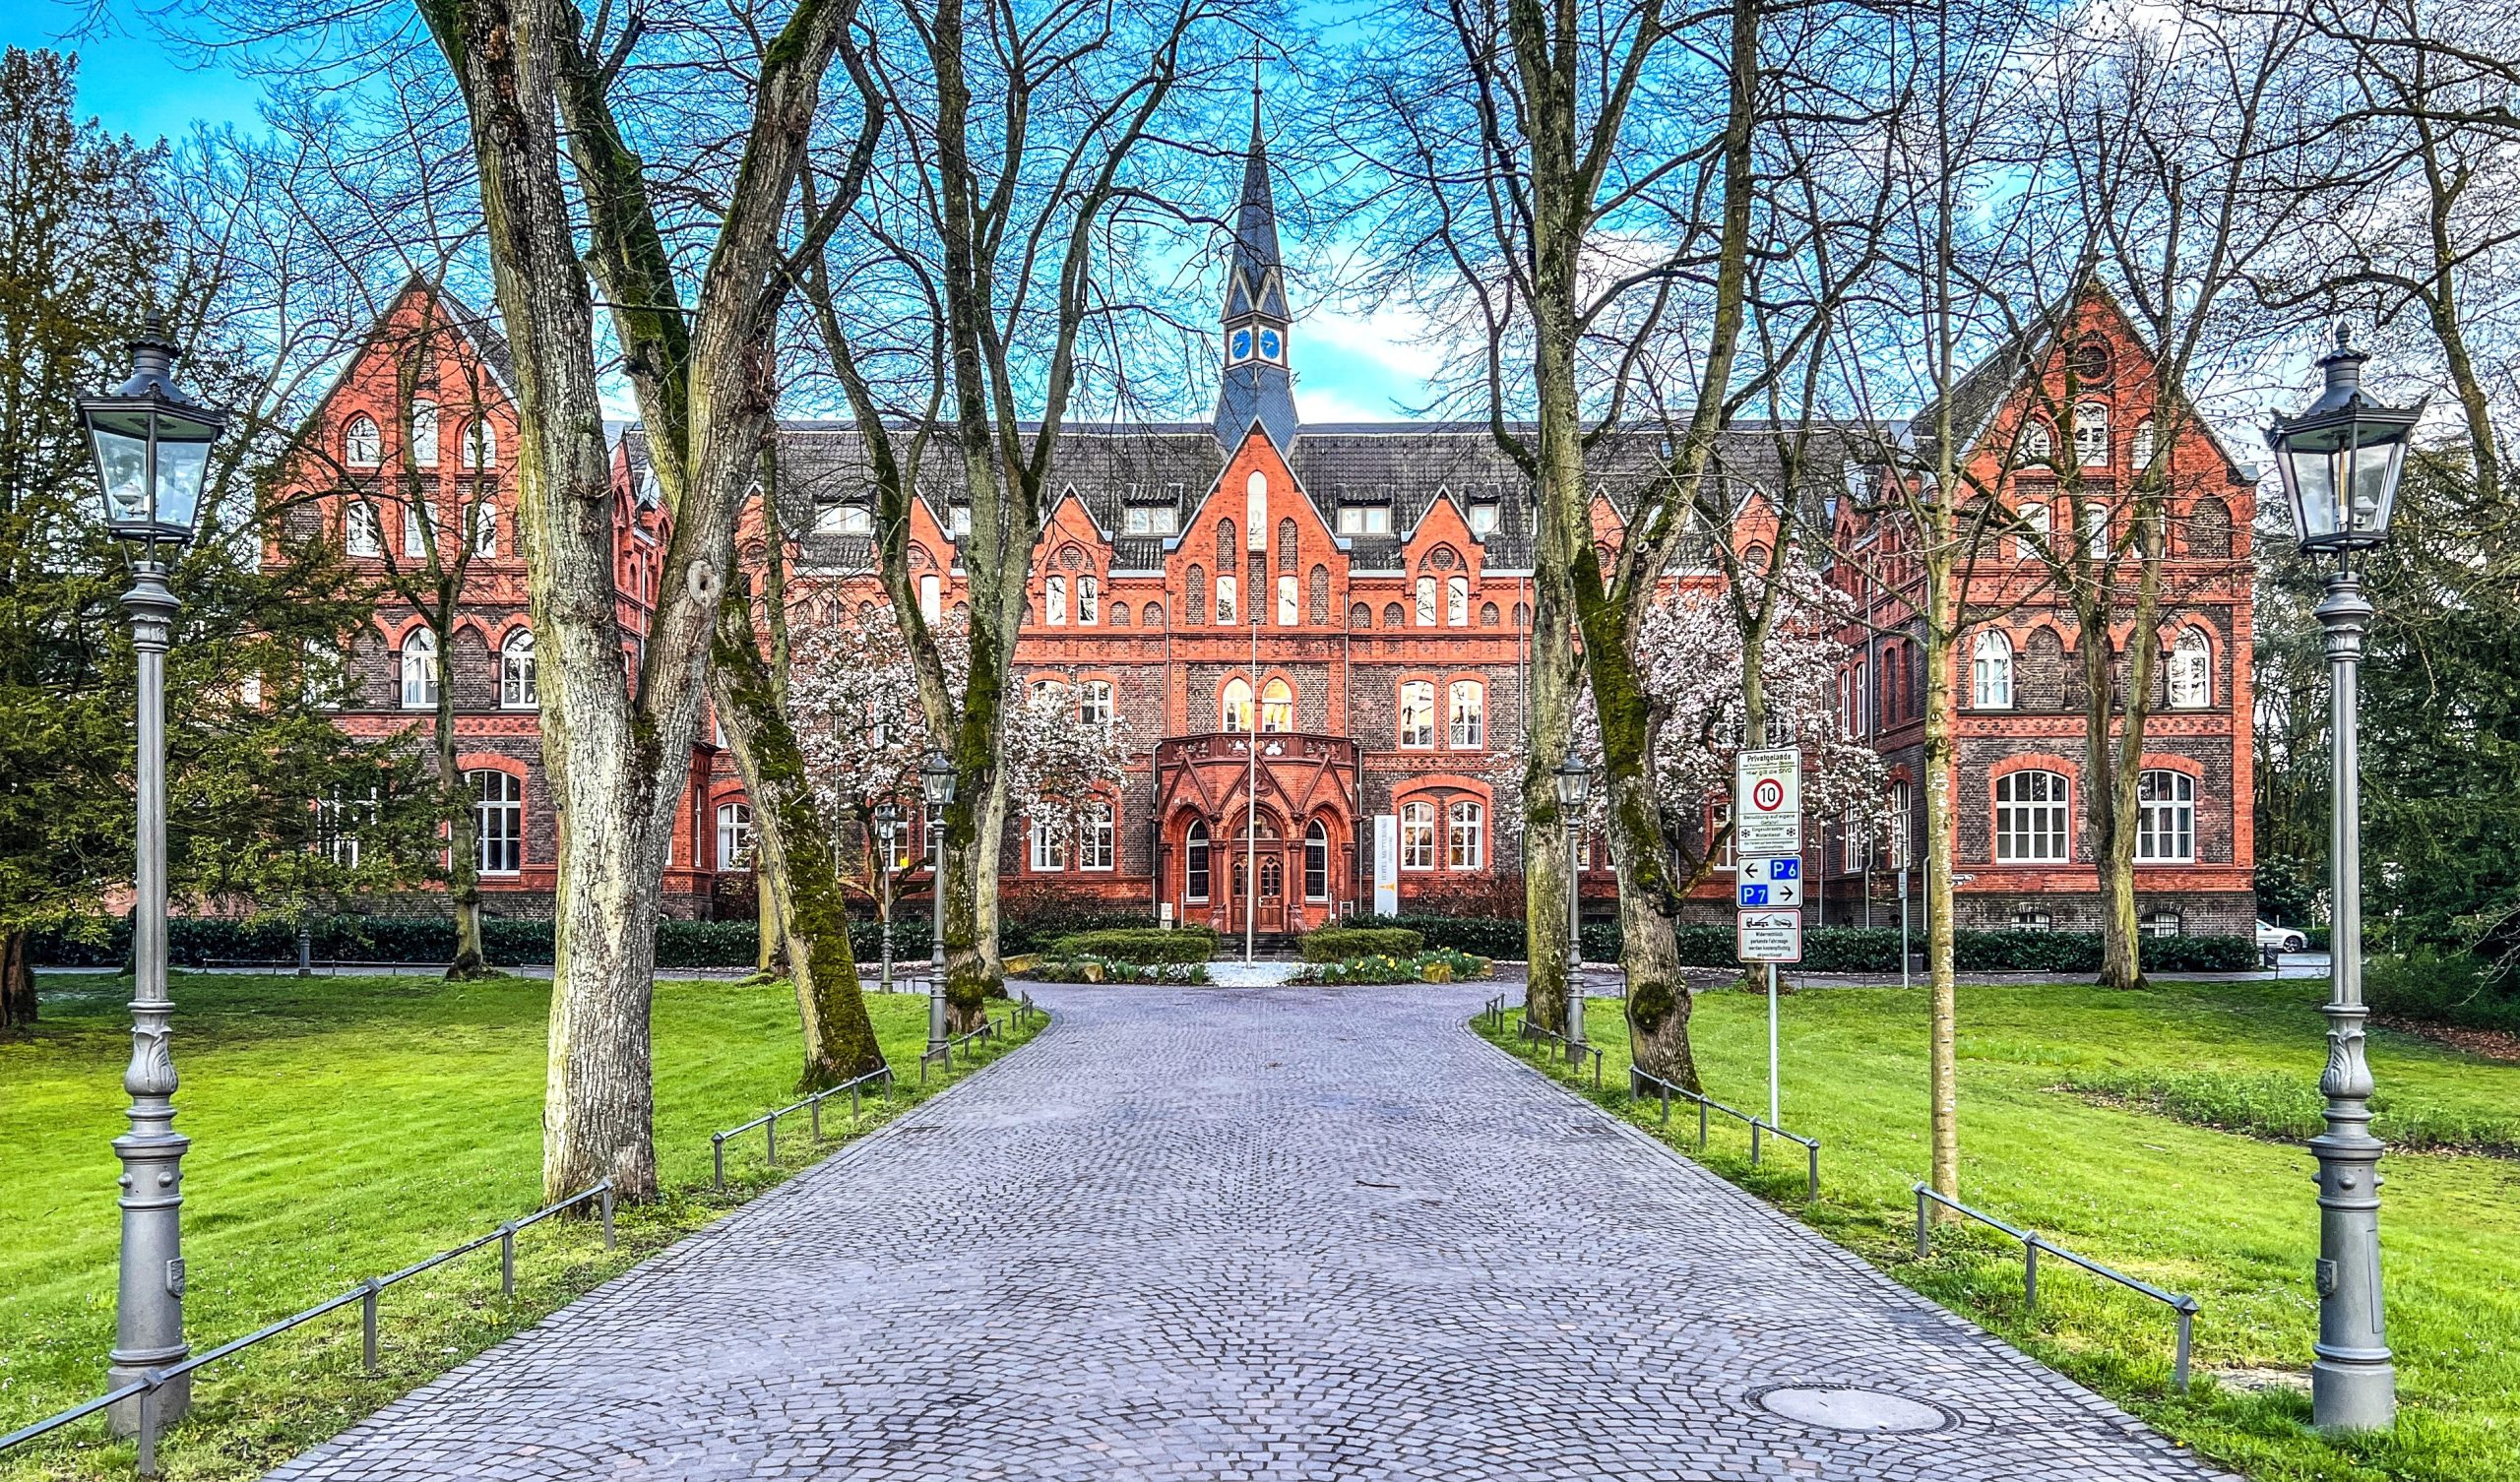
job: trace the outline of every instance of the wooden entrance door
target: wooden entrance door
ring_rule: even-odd
[[[1231,930],[1240,934],[1248,921],[1258,932],[1278,933],[1287,930],[1287,868],[1282,845],[1275,839],[1262,839],[1257,854],[1256,890],[1251,889],[1252,877],[1247,873],[1253,862],[1243,848],[1236,848],[1231,861],[1232,894],[1229,901]]]

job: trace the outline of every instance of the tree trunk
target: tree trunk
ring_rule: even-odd
[[[1566,1026],[1570,967],[1580,957],[1580,944],[1570,939],[1567,895],[1578,886],[1568,852],[1569,837],[1579,835],[1583,820],[1563,816],[1552,773],[1569,757],[1579,686],[1572,621],[1574,606],[1570,562],[1592,558],[1570,313],[1574,289],[1573,247],[1560,244],[1550,222],[1536,222],[1537,315],[1544,327],[1534,344],[1535,380],[1539,403],[1537,531],[1524,789],[1527,986],[1526,1017],[1541,1024]]]
[[[29,1028],[33,1025],[39,1015],[27,930],[15,929],[0,933],[0,1030]]]
[[[436,770],[449,826],[448,894],[453,915],[455,949],[446,976],[450,980],[469,980],[488,975],[482,938],[477,815],[459,767],[454,717],[455,688],[454,648],[451,624],[431,623],[436,648],[438,702],[433,716]],[[452,601],[441,601],[439,615],[450,613]]]
[[[1947,1199],[1959,1199],[1959,1149],[1957,1110],[1953,801],[1951,791],[1955,750],[1951,719],[1955,634],[1948,550],[1950,534],[1946,508],[1939,500],[1927,523],[1929,551],[1922,562],[1927,612],[1924,636],[1924,733],[1923,737],[1926,938],[1929,987],[1930,1185]],[[1937,1205],[1932,1216],[1938,1220],[1954,1217]]]
[[[756,973],[764,979],[788,975],[789,960],[787,949],[788,923],[786,904],[791,885],[786,870],[768,866],[757,843],[754,865],[757,926]],[[751,789],[752,771],[738,754],[738,772],[745,777],[748,793]],[[757,840],[763,833],[761,808],[755,807],[755,832]]]
[[[805,1045],[799,1090],[819,1089],[879,1069],[884,1063],[862,996],[849,935],[844,894],[823,839],[828,836],[808,779],[803,756],[755,641],[750,599],[731,583],[721,603],[710,685],[721,723],[752,802],[755,825],[755,873],[766,931],[775,920],[779,946],[794,984]]]

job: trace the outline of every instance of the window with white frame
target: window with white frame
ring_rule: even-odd
[[[1869,869],[1872,862],[1872,825],[1859,808],[1851,807],[1842,815],[1840,824],[1842,868],[1849,873]]]
[[[749,868],[752,862],[753,840],[751,810],[747,802],[729,801],[719,806],[716,812],[716,857],[718,870],[730,872]]]
[[[1185,900],[1192,903],[1204,903],[1209,900],[1211,892],[1211,835],[1207,825],[1201,821],[1192,823],[1186,834],[1184,850],[1185,881],[1184,886]]]
[[[2050,507],[2044,501],[2023,504],[2015,513],[2022,530],[2017,539],[2017,553],[2022,560],[2043,560],[2048,553],[2046,548],[2050,529]]]
[[[2052,915],[2047,910],[2034,907],[2021,907],[2014,911],[2011,924],[2013,930],[2048,931],[2053,928]]]
[[[494,465],[496,459],[496,432],[488,417],[476,417],[470,424],[462,444],[462,465],[469,469],[478,469]]]
[[[1044,583],[1044,620],[1047,625],[1064,626],[1068,619],[1068,580],[1063,576],[1054,574],[1047,577]]]
[[[1264,685],[1261,696],[1260,726],[1264,732],[1289,733],[1295,729],[1295,697],[1292,685],[1283,678],[1273,677]]]
[[[1477,680],[1456,680],[1449,686],[1448,738],[1450,747],[1457,750],[1476,750],[1482,748],[1484,739],[1483,686]]]
[[[351,557],[375,558],[384,556],[384,546],[381,521],[375,508],[364,500],[352,499],[345,505],[345,552]]]
[[[2211,644],[2202,632],[2192,627],[2182,631],[2174,642],[2170,660],[2167,682],[2169,702],[2174,709],[2206,709],[2212,704]]]
[[[1101,622],[1101,592],[1099,579],[1090,573],[1077,577],[1075,589],[1078,623],[1095,626]]]
[[[2086,497],[2078,506],[2077,515],[2086,552],[2093,560],[2107,560],[2110,552],[2111,540],[2109,512],[2106,505],[2097,500]]]
[[[538,687],[535,638],[530,630],[520,629],[503,641],[500,655],[500,704],[503,709],[529,710],[538,707]]]
[[[1299,620],[1299,588],[1297,576],[1281,574],[1276,581],[1276,622],[1282,626],[1295,626]]]
[[[1448,810],[1446,864],[1450,870],[1479,870],[1483,861],[1483,807],[1476,801],[1455,801]]]
[[[1436,852],[1435,806],[1428,801],[1412,801],[1400,808],[1400,867],[1405,871],[1430,871],[1435,868]]]
[[[495,559],[498,552],[497,510],[487,497],[481,497],[469,506],[468,517],[471,552],[473,557]]]
[[[1732,837],[1730,831],[1732,810],[1730,802],[1719,802],[1710,807],[1707,838],[1708,846],[1716,855],[1715,869],[1730,871],[1735,868],[1735,856]]]
[[[819,506],[815,512],[815,533],[825,535],[864,536],[873,534],[873,521],[871,510],[864,504],[842,502]]]
[[[332,796],[318,800],[316,806],[316,848],[343,868],[353,868],[359,863],[361,848],[360,827],[364,823],[374,822],[379,808],[379,791],[371,787],[366,799],[345,799],[337,790]]]
[[[2012,772],[1998,779],[1995,788],[1996,861],[2006,863],[2063,862],[2068,859],[2068,784],[2064,775],[2037,770]]]
[[[1354,504],[1341,507],[1339,514],[1339,533],[1346,535],[1372,534],[1389,534],[1392,528],[1391,510],[1386,504]]]
[[[1495,502],[1476,502],[1468,510],[1468,525],[1472,532],[1482,539],[1492,533],[1498,525],[1499,508]]]
[[[407,559],[417,561],[424,560],[431,550],[438,525],[437,512],[432,501],[405,500],[403,507],[403,553]]]
[[[949,507],[948,518],[948,531],[951,537],[957,540],[969,539],[972,529],[972,507],[968,504],[956,504]]]
[[[1973,647],[1972,675],[1972,706],[1983,710],[2009,709],[2012,704],[2013,651],[2007,637],[1998,630],[1988,629],[1981,632]]]
[[[1108,680],[1092,679],[1081,682],[1079,689],[1079,721],[1081,725],[1107,737],[1113,724],[1112,686]]]
[[[921,574],[918,585],[920,612],[924,620],[932,624],[942,620],[941,580],[936,574]]]
[[[1316,819],[1308,823],[1305,831],[1303,852],[1303,891],[1306,901],[1323,901],[1329,898],[1328,839],[1325,824]]]
[[[2154,421],[2148,417],[2137,425],[2130,442],[2130,463],[2134,471],[2140,473],[2150,466],[2158,447],[2158,434]]]
[[[522,787],[519,777],[498,770],[478,770],[470,773],[475,793],[476,868],[482,875],[512,875],[521,872],[523,839]]]
[[[1887,803],[1887,865],[1894,869],[1907,867],[1911,863],[1912,828],[1911,818],[1912,796],[1909,782],[1898,779],[1890,784]]]
[[[1123,518],[1123,534],[1143,536],[1166,536],[1177,533],[1177,519],[1175,511],[1168,507],[1159,506],[1131,506],[1125,512]]]
[[[1080,817],[1076,867],[1082,871],[1109,872],[1114,868],[1116,827],[1113,807],[1108,801],[1098,800],[1087,803]]]
[[[364,415],[352,418],[346,428],[344,439],[345,462],[354,468],[375,468],[381,463],[381,435],[377,422]]]
[[[1236,621],[1237,580],[1231,574],[1220,574],[1215,579],[1215,620],[1218,625],[1233,625]]]
[[[2045,422],[2032,417],[2023,424],[2019,441],[2019,458],[2023,463],[2052,463],[2054,448],[2053,436]]]
[[[1417,626],[1431,627],[1436,625],[1437,582],[1432,576],[1420,576],[1415,582],[1415,620]]]
[[[438,411],[435,403],[427,401],[415,401],[411,409],[411,440],[413,461],[419,467],[435,467],[439,461],[439,434]]]
[[[438,704],[439,693],[436,639],[427,628],[415,628],[405,639],[400,661],[401,707],[407,710],[431,710]]]
[[[1248,681],[1238,675],[1228,679],[1221,692],[1221,730],[1228,732],[1249,732],[1252,724],[1252,691]]]
[[[2139,813],[2136,857],[2140,862],[2182,863],[2194,861],[2195,807],[2193,778],[2185,773],[2167,770],[2147,770],[2140,774],[2138,785]]]
[[[1065,850],[1061,841],[1056,837],[1050,820],[1036,816],[1029,823],[1029,867],[1036,873],[1054,873],[1066,869]]]
[[[2179,936],[2182,932],[2182,917],[2176,910],[2159,909],[2144,914],[2138,921],[2139,936],[2150,938],[2167,938]]]
[[[1446,580],[1445,622],[1448,627],[1466,627],[1469,622],[1469,582],[1466,576],[1455,575]]]
[[[1431,681],[1412,681],[1402,683],[1400,690],[1398,745],[1404,748],[1431,748],[1434,744],[1434,687]]]
[[[2084,401],[2074,408],[2074,440],[2078,463],[2086,467],[2106,467],[2110,462],[2110,436],[2109,413],[2106,405],[2096,401]]]

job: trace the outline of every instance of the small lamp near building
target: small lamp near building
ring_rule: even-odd
[[[931,979],[929,1001],[929,1053],[937,1053],[947,1044],[946,956],[943,927],[949,848],[940,831],[937,855],[931,877],[932,912]],[[932,751],[920,770],[920,786],[930,819],[939,822],[955,798],[958,778],[951,759],[940,750]]]
[[[123,1081],[132,1098],[128,1130],[112,1143],[123,1168],[116,1334],[106,1385],[117,1389],[188,1356],[181,1316],[185,1277],[180,1242],[181,1165],[190,1141],[173,1130],[176,1078],[169,1050],[172,1004],[167,995],[167,927],[164,664],[178,604],[167,583],[164,561],[195,535],[212,446],[225,428],[226,413],[198,404],[175,385],[170,371],[180,351],[155,314],[132,343],[133,374],[112,394],[79,398],[78,409],[95,461],[103,525],[132,547],[133,587],[122,596],[136,649],[137,710],[133,1054]],[[189,1380],[179,1379],[163,1386],[150,1401],[161,1425],[188,1409]],[[138,1403],[125,1402],[110,1417],[116,1431],[127,1434],[138,1428]]]
[[[2297,417],[2279,418],[2267,433],[2303,550],[2336,555],[2337,565],[2315,613],[2324,629],[2331,679],[2332,808],[2331,813],[2332,924],[2328,1054],[2319,1087],[2326,1098],[2325,1131],[2308,1144],[2317,1158],[2321,1236],[2315,1275],[2320,1324],[2311,1371],[2313,1423],[2324,1430],[2384,1430],[2395,1421],[2395,1379],[2386,1339],[2377,1234],[2380,1142],[2369,1133],[2373,1084],[2365,1056],[2360,917],[2358,667],[2372,609],[2351,565],[2353,553],[2385,541],[2407,448],[2423,407],[2397,408],[2370,401],[2360,384],[2367,353],[2354,348],[2340,324],[2334,348],[2319,361],[2326,382],[2318,399]]]
[[[1569,935],[1565,1034],[1570,1042],[1581,1044],[1585,1037],[1582,968],[1580,883],[1582,852],[1582,817],[1592,785],[1592,771],[1572,753],[1551,772],[1568,841],[1568,886]]]
[[[893,982],[893,944],[891,930],[892,889],[898,810],[889,798],[877,803],[874,814],[881,853],[880,867],[882,913],[880,924],[882,940],[880,991],[890,994]]]

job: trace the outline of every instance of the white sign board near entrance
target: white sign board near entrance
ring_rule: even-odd
[[[1799,752],[1794,749],[1745,750],[1736,756],[1733,849],[1737,856],[1798,856],[1801,851],[1801,825]]]
[[[1398,914],[1399,834],[1397,816],[1392,814],[1374,815],[1374,844],[1373,859],[1374,881],[1374,912],[1386,917]]]
[[[1736,873],[1736,905],[1743,909],[1799,907],[1802,903],[1801,860],[1797,857],[1770,858],[1753,858],[1738,859]]]
[[[1766,910],[1742,909],[1736,912],[1736,957],[1742,961],[1797,962],[1801,957],[1800,913],[1798,909]]]

